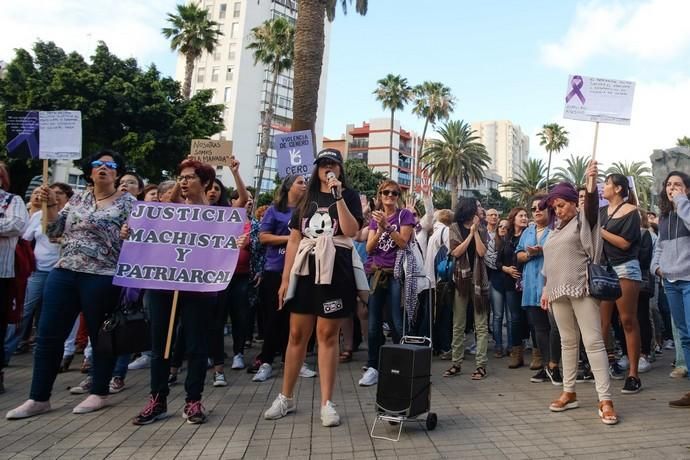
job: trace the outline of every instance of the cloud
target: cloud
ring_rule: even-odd
[[[20,2],[3,2],[2,13],[0,17],[0,59],[10,62],[14,58],[14,48],[30,49],[37,40],[53,41],[67,52],[76,51],[85,56],[91,56],[99,40],[104,41],[113,53],[123,58],[136,57],[142,66],[153,62],[155,56],[164,54],[169,48],[168,41],[160,34],[160,29],[165,26],[166,12],[174,11],[176,0],[149,0],[145,1],[129,0],[103,0],[95,1],[73,0],[50,1],[38,0],[24,0]]]
[[[547,65],[567,70],[572,70],[591,58],[599,56],[623,56],[649,60],[667,60],[676,57],[690,45],[690,29],[687,25],[687,19],[690,15],[690,2],[683,0],[650,0],[642,2],[617,2],[606,6],[597,1],[592,1],[576,6],[575,18],[569,30],[559,42],[546,44],[541,47],[541,60]]]
[[[690,128],[687,122],[687,107],[690,107],[690,76],[678,76],[664,82],[654,81],[638,81],[636,85],[630,126],[600,123],[597,151],[597,159],[606,166],[615,161],[642,161],[649,162],[649,157],[654,149],[675,147],[677,138],[690,135]],[[563,125],[569,133],[570,144],[563,152],[552,158],[552,164],[560,166],[570,154],[584,156],[591,155],[593,145],[594,123],[563,119],[561,114],[553,117],[553,121]],[[537,158],[547,158],[545,151],[538,143],[537,133],[541,128],[534,130],[531,140],[531,156]]]

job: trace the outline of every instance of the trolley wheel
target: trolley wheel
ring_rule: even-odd
[[[429,412],[426,418],[426,426],[427,430],[431,431],[435,429],[438,421],[437,414],[432,412]]]

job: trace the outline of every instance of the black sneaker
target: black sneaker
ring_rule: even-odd
[[[636,377],[629,376],[625,381],[624,386],[621,391],[624,394],[634,394],[639,393],[642,389],[642,385],[640,379]]]
[[[207,421],[207,417],[204,411],[204,408],[200,401],[190,401],[185,404],[183,411],[183,418],[190,424],[202,424]]]
[[[178,383],[178,374],[171,374],[173,373],[169,374],[168,382],[168,386],[172,386]]]
[[[560,386],[563,384],[563,380],[559,367],[556,367],[552,369],[550,368],[546,368],[545,370],[546,374],[551,381],[552,384],[556,386]]]
[[[250,374],[256,374],[261,366],[262,362],[262,361],[257,358],[258,359],[255,359],[251,366],[247,366],[247,368],[246,372]]]
[[[147,425],[159,420],[167,417],[167,402],[165,396],[155,395],[151,395],[149,401],[140,414],[135,417],[131,422],[135,425]]]
[[[609,369],[609,373],[611,378],[615,380],[623,380],[625,377],[626,372],[618,364],[618,363],[614,361],[614,362],[610,364]]]
[[[539,370],[536,374],[531,377],[530,381],[533,383],[542,383],[546,381],[549,377],[546,371],[543,367],[541,370]]]

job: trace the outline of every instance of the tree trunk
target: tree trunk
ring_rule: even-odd
[[[314,135],[318,106],[318,97],[324,49],[324,35],[325,4],[324,0],[298,0],[298,17],[296,22],[294,50],[293,112],[292,131],[311,130]],[[313,135],[314,145],[319,141]]]
[[[545,187],[546,192],[550,191],[549,190],[550,170],[551,161],[552,157],[552,151],[549,151],[548,154],[549,154],[548,161],[547,171]]]
[[[262,122],[262,131],[259,157],[260,155],[259,171],[258,180],[256,186],[257,196],[261,193],[263,177],[266,162],[270,145],[270,137],[272,118],[274,111],[274,103],[275,91],[279,74],[277,67],[273,73],[271,87]]]
[[[451,196],[451,209],[454,213],[457,206],[458,200],[459,186],[458,188],[459,178],[455,176],[450,178]]]
[[[393,173],[392,175],[393,167],[392,159],[393,157],[393,141],[394,119],[394,111],[392,108],[391,113],[390,131],[389,150],[389,162],[390,166],[389,179],[393,181]]]
[[[192,53],[188,53],[185,57],[186,60],[185,65],[185,73],[183,85],[182,90],[182,94],[185,99],[190,99],[191,91],[191,86],[193,74],[195,57]]]

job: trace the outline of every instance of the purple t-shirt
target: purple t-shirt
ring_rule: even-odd
[[[259,232],[267,232],[277,236],[285,236],[290,234],[289,224],[294,208],[288,208],[288,211],[282,212],[275,208],[275,205],[271,205],[264,215],[260,224]],[[285,254],[287,244],[283,245],[266,245],[266,253],[264,271],[271,272],[282,272],[284,267]]]
[[[376,247],[370,255],[374,265],[380,268],[394,268],[398,247],[388,232],[383,232],[379,239]],[[400,231],[401,226],[409,226],[414,227],[416,223],[416,219],[412,212],[407,209],[399,209],[387,219],[389,225],[396,231]],[[378,228],[378,224],[373,218],[369,225],[369,230],[376,231]]]

